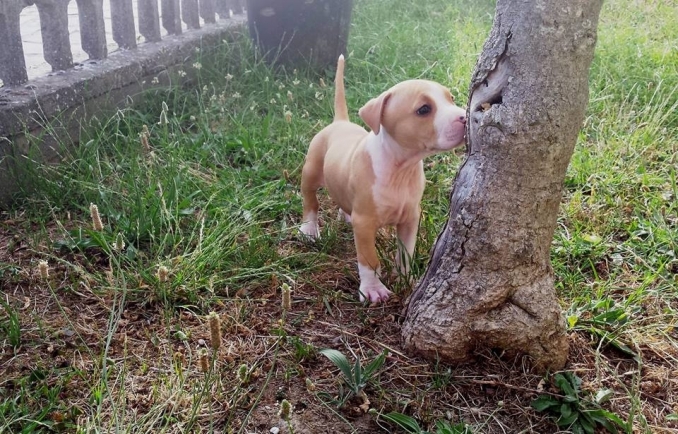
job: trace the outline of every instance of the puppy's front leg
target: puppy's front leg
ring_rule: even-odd
[[[361,215],[354,212],[352,215],[352,221],[357,255],[360,280],[360,301],[367,299],[371,302],[386,301],[391,293],[379,279],[380,267],[376,247],[376,238],[377,226],[373,219]]]
[[[396,226],[399,242],[397,251],[396,264],[400,273],[405,276],[409,275],[411,262],[414,252],[419,222],[419,212],[417,211],[405,221],[400,223]]]

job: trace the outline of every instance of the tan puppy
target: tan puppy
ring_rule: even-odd
[[[423,80],[409,80],[400,83],[370,101],[359,110],[359,115],[371,129],[370,133],[349,121],[343,82],[344,58],[342,54],[338,61],[335,83],[335,120],[315,136],[311,142],[302,173],[301,189],[303,197],[303,223],[300,230],[311,238],[319,237],[317,189],[325,186],[348,220],[353,225],[360,280],[360,300],[383,301],[389,297],[390,292],[379,279],[380,267],[375,243],[377,230],[385,225],[395,225],[400,243],[396,260],[401,272],[407,273],[414,250],[420,215],[420,204],[425,184],[422,158],[465,144],[466,111],[455,105],[449,90],[437,83]]]

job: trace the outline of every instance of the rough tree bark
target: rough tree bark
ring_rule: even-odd
[[[438,357],[452,363],[470,360],[477,349],[500,349],[511,355],[528,354],[538,370],[563,368],[567,359],[568,345],[564,321],[554,288],[554,277],[550,261],[550,247],[556,224],[563,182],[588,101],[588,70],[593,57],[601,0],[498,0],[493,28],[474,71],[469,96],[467,136],[467,158],[457,175],[451,197],[451,209],[447,223],[435,244],[427,271],[410,298],[402,331],[406,347],[425,356]]]

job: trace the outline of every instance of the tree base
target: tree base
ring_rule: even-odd
[[[441,286],[432,281],[420,284],[411,299],[420,301],[411,303],[402,331],[406,348],[430,358],[438,358],[453,364],[465,363],[472,360],[479,349],[499,349],[510,358],[523,354],[530,356],[537,371],[558,370],[565,366],[569,347],[564,321],[553,288],[553,279],[548,276],[529,285],[512,288],[508,285],[499,287],[503,294],[493,291],[477,292],[477,284],[461,285],[453,279],[439,278],[435,279]],[[469,288],[464,293],[450,290],[451,283],[458,288]],[[442,315],[439,306],[448,306]],[[423,298],[419,297],[423,290],[427,293]],[[435,290],[444,286],[447,290]]]

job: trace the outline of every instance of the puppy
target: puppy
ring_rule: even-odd
[[[338,60],[335,82],[334,121],[314,137],[310,144],[302,172],[303,219],[300,231],[313,239],[319,237],[317,189],[324,186],[353,227],[360,280],[360,299],[372,302],[386,301],[391,293],[379,279],[380,267],[375,243],[377,230],[382,226],[395,225],[400,242],[396,262],[401,273],[408,273],[414,251],[420,216],[420,204],[425,184],[423,158],[439,152],[450,150],[465,143],[466,111],[456,105],[448,89],[435,82],[423,80],[410,80],[399,83],[370,101],[359,110],[359,115],[372,131],[368,133],[365,129],[349,121],[344,88],[344,58],[342,54]]]

